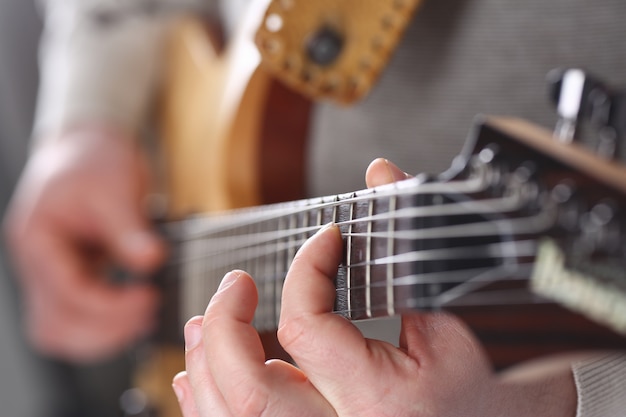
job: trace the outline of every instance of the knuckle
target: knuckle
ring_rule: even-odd
[[[265,417],[271,415],[269,408],[270,397],[269,393],[262,384],[254,383],[250,383],[250,387],[247,391],[243,390],[239,393],[239,401],[234,401],[232,407],[233,415],[245,417]]]
[[[285,350],[286,349],[309,345],[312,341],[312,333],[306,330],[311,328],[311,327],[306,316],[297,316],[289,319],[281,323],[277,333],[278,340]]]

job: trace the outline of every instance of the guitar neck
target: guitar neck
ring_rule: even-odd
[[[528,204],[519,194],[508,196],[490,196],[487,189],[490,185],[485,171],[477,170],[468,178],[455,181],[425,183],[418,178],[389,186],[350,194],[242,210],[186,220],[177,225],[180,244],[178,259],[183,279],[183,317],[201,313],[225,273],[236,268],[245,269],[253,276],[259,289],[259,305],[254,323],[259,330],[274,329],[278,321],[283,282],[292,259],[303,242],[324,225],[331,222],[340,225],[345,243],[344,259],[338,269],[336,280],[337,293],[335,311],[353,320],[393,315],[409,310],[439,307],[466,291],[459,287],[475,288],[493,280],[494,276],[508,273],[534,256],[535,246],[528,234],[544,232],[551,225],[550,214],[542,212],[526,214],[520,212]],[[506,222],[506,232],[501,231]]]
[[[259,305],[254,323],[260,331],[275,329],[278,322],[283,282],[292,259],[304,241],[330,221],[339,225],[345,242],[344,257],[337,271],[335,312],[353,320],[395,315],[414,310],[455,306],[546,302],[529,292],[527,282],[534,263],[539,240],[544,237],[551,238],[567,257],[570,252],[594,265],[609,259],[623,266],[623,259],[616,256],[610,245],[600,240],[582,254],[587,239],[604,239],[612,229],[621,237],[621,216],[615,216],[595,228],[592,236],[579,225],[568,223],[572,208],[597,207],[611,197],[611,205],[619,208],[626,203],[621,186],[616,188],[613,173],[603,170],[577,169],[579,151],[561,153],[551,144],[545,153],[538,154],[538,141],[518,140],[508,143],[520,128],[515,123],[513,133],[505,134],[487,125],[477,132],[472,150],[463,154],[463,163],[432,181],[419,177],[383,187],[342,195],[232,211],[187,219],[170,225],[170,234],[177,247],[171,261],[181,272],[180,303],[183,319],[202,313],[225,273],[235,268],[244,269],[255,278],[259,291]],[[618,281],[619,275],[598,277],[588,273],[585,278],[595,282]],[[577,192],[564,199],[562,191],[575,182]],[[593,309],[597,318],[598,302],[592,306],[578,303],[584,309]],[[566,154],[566,160],[557,159],[560,154]]]

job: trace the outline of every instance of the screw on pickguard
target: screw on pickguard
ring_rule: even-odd
[[[620,152],[620,143],[626,133],[626,90],[611,87],[599,79],[578,68],[569,68],[567,69],[555,69],[548,74],[549,94],[556,107],[559,119],[555,128],[555,136],[560,140],[568,143],[578,139],[581,124],[588,123],[595,133],[597,154],[605,158],[617,158]]]

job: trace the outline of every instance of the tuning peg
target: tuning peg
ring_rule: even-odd
[[[579,70],[562,70],[558,69],[550,72],[547,77],[550,97],[556,106],[558,118],[554,133],[555,137],[561,141],[567,143],[572,142],[575,138],[578,126],[581,109],[582,92],[584,87],[584,73]]]
[[[595,152],[606,158],[613,158],[617,156],[619,150],[620,140],[626,133],[626,90],[618,90],[610,88],[599,79],[578,68],[552,70],[547,77],[550,98],[555,105],[559,117],[555,129],[555,136],[558,140],[568,143],[577,139],[577,132],[579,124],[583,121],[588,121],[597,132],[598,138]]]
[[[613,142],[612,157],[619,157],[621,144],[622,139],[626,136],[626,89],[621,89],[613,92],[611,99],[611,109],[608,122],[609,130],[614,136]]]
[[[559,119],[555,128],[555,136],[560,140],[568,143],[575,140],[578,126],[582,118],[589,119],[595,126],[607,125],[610,112],[610,94],[607,88],[596,78],[577,68],[551,70],[547,77],[550,98],[555,105]]]

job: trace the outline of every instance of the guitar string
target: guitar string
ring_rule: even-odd
[[[465,197],[485,191],[489,183],[482,175],[476,175],[470,179],[445,183],[423,183],[417,177],[389,185],[360,191],[342,196],[335,196],[310,199],[259,207],[237,209],[223,213],[214,213],[210,215],[202,215],[181,220],[168,222],[165,226],[172,239],[181,241],[191,240],[230,231],[234,228],[240,228],[252,225],[279,220],[283,218],[328,209],[334,209],[340,206],[372,201],[379,201],[389,197],[416,197],[429,194]]]
[[[476,200],[472,199],[468,202],[458,202],[422,207],[411,207],[390,213],[384,213],[338,223],[342,225],[365,223],[370,224],[374,221],[382,221],[390,219],[415,218],[422,218],[437,215],[441,216],[443,212],[448,215],[463,214],[481,214],[500,215],[520,208],[523,204],[518,194],[513,196],[516,198],[505,198]],[[305,213],[309,215],[317,209],[319,218],[321,208],[332,207],[334,211],[339,206],[345,206],[361,200],[372,201],[371,195],[361,195],[342,200],[338,198],[331,202],[324,202],[313,206],[309,205],[296,209],[290,208],[277,214],[273,214],[269,219],[283,220],[286,211],[292,215]],[[274,242],[272,252],[279,250],[285,251],[295,246],[301,245],[308,235],[319,228],[318,226],[297,229],[282,237],[292,238],[296,237],[299,239],[291,239],[291,243],[282,248],[276,246],[277,237],[275,231],[270,239],[263,239],[262,234],[260,241],[264,243]],[[445,188],[438,184],[430,190],[424,188],[420,190],[423,195],[431,192],[442,192],[446,187],[451,188],[456,192],[462,191],[466,193],[471,190],[475,191],[485,188],[485,181],[474,181],[471,187],[461,190],[462,187],[451,187],[447,183]],[[396,232],[390,234],[380,233],[376,236],[386,238],[414,239],[420,236],[398,236]],[[489,224],[494,225],[493,221],[487,222],[478,222],[476,226],[483,229],[478,235],[484,235],[484,225]],[[509,220],[506,224],[496,225],[495,232],[501,232],[501,227],[510,228],[511,224]],[[258,261],[260,257],[269,255],[268,253],[260,254],[256,251],[254,258]],[[251,212],[254,217],[253,223],[259,223],[258,214]],[[232,229],[232,225],[222,223],[223,230]],[[528,219],[520,219],[520,225],[529,225]],[[191,239],[202,237],[203,234],[196,231]],[[468,195],[462,194],[456,197],[470,199]],[[415,189],[406,195],[416,196]],[[217,239],[218,244],[223,248],[223,240]],[[465,187],[473,181],[466,181],[462,183]],[[361,237],[365,235],[355,233],[351,236]],[[394,189],[392,195],[398,195],[398,190]],[[454,228],[450,236],[455,238]],[[473,207],[474,211],[468,210],[468,206]],[[239,248],[250,247],[250,242],[247,245]],[[214,228],[207,233],[214,233]],[[249,235],[245,240],[249,242]],[[241,262],[245,263],[245,260],[238,260]],[[438,233],[442,230],[434,230]],[[376,197],[381,198],[382,194]],[[477,182],[480,186],[476,187]],[[444,190],[449,192],[452,190]],[[267,280],[263,283],[267,284]]]
[[[534,265],[532,262],[522,262],[511,265],[505,265],[477,268],[469,268],[458,270],[441,271],[428,273],[406,275],[399,277],[393,279],[394,288],[398,288],[408,286],[436,284],[437,285],[453,285],[479,286],[496,282],[506,282],[527,281],[529,273]],[[351,292],[357,293],[363,291],[367,288],[374,289],[380,289],[388,287],[386,282],[375,282],[368,285],[366,284],[353,286],[349,288],[336,288],[336,293],[345,295]],[[450,290],[442,291],[439,295],[440,298],[444,298],[449,302],[469,292],[462,290],[454,290],[457,286],[453,286]],[[262,284],[284,281],[284,277],[277,275],[268,280],[264,280]]]
[[[458,215],[492,214],[512,212],[523,207],[520,197],[506,197],[504,198],[483,200],[479,203],[475,201],[471,204],[467,202],[441,204],[424,207],[412,207],[402,208],[392,212],[379,213],[375,215],[366,216],[356,219],[341,221],[336,224],[343,226],[402,219],[412,219],[416,220],[436,216],[440,217]],[[287,238],[296,235],[316,232],[322,226],[316,225],[289,229],[248,233],[240,235],[216,236],[207,235],[203,238],[218,239],[219,247],[227,246],[236,250],[248,246],[253,246],[271,241]],[[189,241],[201,239],[195,236],[180,241]],[[265,224],[261,222],[256,225]]]
[[[470,306],[507,305],[516,304],[523,305],[552,303],[552,301],[532,293],[526,289],[519,288],[511,289],[480,289],[472,293],[459,291],[451,296],[445,291],[435,295],[425,295],[404,297],[393,307],[400,313],[411,311]],[[533,263],[520,263],[515,268],[507,267],[494,268],[478,275],[473,279],[463,283],[471,283],[475,279],[485,282],[501,282],[515,280],[526,280],[533,266]],[[262,329],[275,329],[279,319],[280,303],[275,301],[264,304],[261,297],[254,320],[255,327]],[[387,302],[373,304],[367,308],[359,306],[346,309],[334,309],[330,312],[348,317],[355,320],[378,317],[384,317],[389,316]],[[454,287],[452,292],[459,287]]]
[[[401,302],[394,306],[401,313],[412,311],[457,307],[519,304],[523,305],[552,303],[552,301],[532,293],[526,289],[520,288],[512,289],[495,289],[487,290],[483,289],[477,292],[470,293],[460,292],[451,297],[445,292],[435,295],[424,295],[408,297],[404,297]],[[519,277],[511,277],[512,274],[528,275],[533,267],[532,263],[517,264],[516,270],[510,267],[494,268],[484,274],[480,274],[475,278],[488,282],[500,282],[513,279],[527,279]],[[367,308],[363,307],[352,307],[347,309],[333,310],[332,313],[341,315],[355,320],[377,317],[387,317],[388,303],[377,303]],[[256,318],[256,325],[268,329],[276,327],[277,320],[271,319],[260,314]],[[281,305],[277,304],[272,307],[278,310]],[[366,315],[368,309],[372,315]]]
[[[509,271],[514,267],[525,267],[528,271],[533,263],[518,263],[518,257],[503,257],[501,260],[504,265],[473,269],[442,271],[436,274],[418,274],[399,277],[394,279],[393,284],[394,288],[435,283],[439,285],[450,285],[455,284],[452,289],[442,293],[440,297],[447,297],[450,301],[462,295],[479,291],[479,287],[493,282],[516,281],[528,281],[527,275],[520,276],[499,274],[494,276],[494,271]],[[276,284],[283,285],[286,270],[281,274],[275,274],[271,277],[264,277],[256,280],[260,297],[263,299],[264,289],[271,288],[269,301],[261,302],[261,305],[278,310],[279,299],[276,295]],[[215,279],[211,290],[200,291],[192,289],[197,298],[196,306],[188,306],[197,312],[201,312],[216,288],[219,280]],[[354,295],[368,286],[360,285],[349,288],[336,288],[337,295],[350,293]],[[370,288],[387,288],[387,283],[381,282],[370,284]],[[529,257],[533,254],[521,253],[518,255]],[[447,278],[435,280],[437,274],[441,277],[447,276]],[[514,263],[506,265],[506,260],[510,260]],[[445,302],[441,301],[437,304],[443,306]],[[523,241],[523,248],[529,242]],[[455,292],[457,296],[449,296]],[[523,294],[523,290],[518,293]]]
[[[455,303],[445,304],[435,296],[425,296],[412,298],[404,305],[397,305],[395,306],[401,313],[411,311],[458,307],[485,306],[499,306],[517,304],[523,305],[532,304],[546,304],[553,303],[553,301],[534,294],[524,289],[513,289],[509,290],[502,290],[484,291],[477,293],[465,295],[467,297]],[[365,319],[365,308],[354,308],[342,310],[334,310],[333,313],[350,317],[356,317],[356,319]],[[387,304],[378,304],[370,307],[373,312],[387,312]],[[372,317],[385,317],[389,314],[374,314]]]
[[[439,238],[444,239],[458,239],[470,237],[529,235],[540,233],[549,229],[554,223],[554,216],[548,212],[533,216],[505,221],[489,221],[472,223],[471,225],[434,227],[420,231],[405,233],[396,232],[392,233],[385,232],[377,233],[341,233],[345,237],[350,236],[364,238],[371,237],[418,242],[424,240]],[[269,256],[278,252],[298,248],[305,242],[307,237],[300,233],[288,234],[296,239],[289,240],[269,239],[260,244],[250,245],[243,245],[232,247],[223,243],[219,237],[211,241],[211,247],[220,249],[207,250],[201,245],[195,248],[191,247],[188,253],[182,254],[177,258],[177,262],[170,260],[171,265],[178,263],[183,264],[194,262],[207,262],[211,259],[214,270],[230,265],[244,264],[252,259]],[[421,256],[418,254],[412,253],[401,256]],[[374,260],[368,265],[374,265],[381,261]],[[200,253],[193,253],[195,249]],[[228,258],[223,257],[227,254]]]
[[[217,288],[217,281],[222,277],[215,277],[212,283],[208,283],[204,277],[208,275],[210,276],[209,271],[210,269],[217,270],[215,262],[212,263],[212,268],[206,268],[207,261],[203,265],[199,265],[202,285],[206,288],[210,288],[214,289]],[[218,265],[221,267],[246,264],[246,258],[236,259],[226,259],[225,264]],[[251,258],[259,259],[262,255],[267,256],[274,253],[277,249],[276,245],[272,245],[264,254],[257,251],[251,256],[249,256],[248,260]],[[304,239],[299,240],[293,240],[289,246],[296,246],[303,243]],[[207,291],[193,291],[197,295],[204,293],[206,297],[214,291],[205,290]],[[520,225],[522,230],[529,230],[529,224],[534,222],[527,222]],[[257,279],[259,285],[273,284],[266,279],[262,281]],[[203,305],[206,303],[206,299],[201,296],[198,301],[199,305]],[[222,260],[225,258],[221,257],[218,259]],[[200,248],[204,251],[205,248]],[[285,246],[283,249],[287,249]],[[393,259],[389,260],[393,262]],[[274,293],[276,293],[275,289]]]
[[[410,207],[406,209],[401,209],[396,212],[378,214],[374,216],[338,223],[344,225],[392,219],[406,218],[410,216],[416,219],[422,209],[422,216],[436,215],[437,211],[448,212],[452,214],[471,213],[496,214],[519,207],[523,204],[520,198],[505,197],[507,198],[489,199],[478,202],[474,200],[457,203],[439,204],[435,206],[421,207]],[[256,243],[248,233],[245,237],[234,237],[245,243],[232,244],[233,237],[221,238],[214,239],[214,246],[221,248],[227,247],[234,251],[256,245],[260,242],[267,243],[269,235],[269,240],[283,239],[301,235],[306,237],[318,230],[319,226],[308,227],[284,232],[280,235],[275,232],[260,233],[252,234],[257,239]],[[459,183],[461,186],[451,187],[456,191],[462,190],[464,192],[473,191],[485,188],[485,181],[478,181],[474,179]],[[289,214],[300,213],[304,211],[308,214],[322,207],[345,205],[346,201],[335,201],[331,203],[320,204],[315,207],[307,207],[297,210],[289,209]],[[422,184],[422,192],[442,192],[442,184]],[[302,242],[298,240],[290,240],[290,244],[300,246]],[[272,216],[280,221],[285,214],[278,216]],[[221,227],[232,231],[232,225],[228,226]],[[391,236],[378,234],[379,237],[388,238]],[[397,191],[394,187],[392,195],[397,195]],[[444,188],[448,188],[453,183],[447,183]],[[456,198],[468,198],[465,194]],[[202,235],[195,232],[193,238]],[[356,201],[360,198],[353,198],[348,200]],[[173,256],[171,262],[177,261]],[[410,195],[415,195],[414,189]],[[203,254],[210,257],[213,254]],[[369,196],[360,196],[364,198]],[[241,262],[245,262],[244,258]]]
[[[554,210],[547,209],[534,217],[500,220],[488,220],[480,222],[470,222],[466,224],[426,228],[408,231],[378,232],[342,232],[343,237],[355,237],[392,239],[424,239],[486,236],[500,233],[508,228],[510,234],[523,233],[531,233],[545,230],[545,225],[551,223],[555,214]],[[273,252],[277,250],[285,250],[292,246],[300,247],[304,240],[319,230],[322,226],[316,225],[279,231],[268,231],[254,232],[246,231],[240,235],[214,236],[210,238],[212,251],[195,254],[181,254],[171,256],[168,262],[172,264],[188,262],[209,258],[227,251],[242,251],[251,248],[257,256],[269,255],[258,248],[268,248],[270,244],[275,245],[268,249]],[[416,221],[432,217],[439,210],[444,213],[476,215],[503,215],[521,207],[521,203],[510,204],[514,199],[499,199],[500,205],[490,210],[483,204],[472,205],[466,202],[445,204],[427,207],[433,209],[423,212],[421,216],[419,211],[412,208],[363,217],[358,219],[337,222],[338,227],[359,224],[368,224],[374,221],[382,221],[404,219]],[[200,239],[194,238],[181,243],[196,241]],[[478,210],[472,210],[473,206],[477,206]],[[289,240],[294,237],[301,239],[295,240]],[[488,200],[494,202],[499,200]]]

